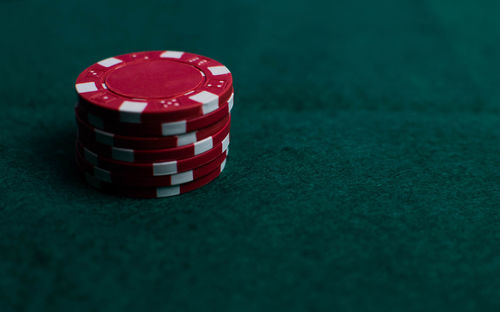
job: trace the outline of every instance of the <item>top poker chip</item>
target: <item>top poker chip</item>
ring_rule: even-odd
[[[148,51],[121,55],[103,60],[89,67],[78,76],[75,87],[79,97],[79,104],[106,116],[117,119],[123,122],[140,123],[146,120],[174,120],[199,117],[214,111],[228,101],[232,93],[232,76],[229,70],[223,65],[216,61],[206,57],[190,53],[174,51]]]

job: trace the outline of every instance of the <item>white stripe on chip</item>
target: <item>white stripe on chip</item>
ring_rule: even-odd
[[[202,104],[203,114],[206,114],[211,112],[217,109],[219,104],[219,98],[217,95],[207,91],[202,91],[190,97],[189,98],[194,101]]]
[[[176,185],[174,184],[179,184],[186,183],[194,180],[193,171],[191,170],[189,171],[184,172],[174,175],[171,176],[171,184]]]
[[[120,119],[122,122],[135,123],[141,123],[141,119],[140,114],[144,111],[148,104],[147,102],[124,101],[120,106],[119,108],[120,114]]]
[[[78,93],[83,93],[94,92],[98,90],[95,83],[93,82],[89,82],[85,83],[80,83],[75,85],[76,89]]]
[[[187,129],[186,122],[185,120],[180,120],[182,121],[172,122],[162,123],[162,134],[165,136],[178,134],[185,133]]]
[[[198,155],[211,149],[212,147],[213,149],[213,139],[212,137],[208,137],[194,144],[195,155]]]
[[[222,143],[222,151],[228,150],[227,149],[228,147],[230,142],[230,138],[229,133],[224,139]]]
[[[122,60],[112,57],[103,60],[97,63],[100,65],[104,67],[111,67],[122,62]]]
[[[94,129],[94,131],[97,143],[98,142],[107,145],[111,145],[111,147],[114,143],[114,134],[103,131],[99,129]]]
[[[188,133],[181,135],[180,134],[177,138],[177,146],[182,146],[194,143],[197,141],[196,131]]]
[[[181,194],[180,193],[180,186],[171,186],[169,187],[161,187],[157,188],[157,197],[167,197],[177,195]]]
[[[219,75],[229,74],[230,72],[226,66],[214,66],[212,67],[208,67],[208,68],[212,74],[216,76]]]
[[[234,93],[233,93],[228,101],[229,108],[229,112],[231,112],[232,109],[234,104]]]
[[[176,174],[177,172],[177,161],[171,161],[167,162],[153,163],[153,175],[156,176],[167,175]]]
[[[111,177],[111,175],[109,171],[103,169],[98,167],[94,167],[94,176],[99,179],[106,182],[110,183],[112,182]]]
[[[97,154],[96,154],[92,152],[86,148],[84,148],[84,158],[92,164],[96,166],[98,165],[98,158]]]
[[[185,52],[175,51],[164,51],[160,56],[160,57],[165,58],[171,58],[180,59],[184,53]]]
[[[112,147],[112,159],[128,162],[134,162],[134,151],[130,149]]]

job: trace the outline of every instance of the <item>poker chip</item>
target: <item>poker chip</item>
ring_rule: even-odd
[[[151,187],[144,187],[140,188],[119,186],[101,181],[87,172],[83,172],[84,177],[90,185],[96,188],[109,193],[122,196],[142,198],[159,198],[175,196],[193,191],[211,182],[221,174],[225,167],[225,161],[223,165],[204,176],[191,182],[181,184],[173,186]]]
[[[81,119],[76,114],[76,118],[80,139],[85,142],[89,141],[111,146],[133,149],[160,149],[173,148],[192,144],[205,139],[213,135],[222,129],[226,123],[225,119],[222,119],[207,127],[188,133],[174,136],[156,137],[143,137],[118,135],[110,132],[107,132],[91,126]]]
[[[108,116],[113,116],[123,122],[136,123],[146,122],[160,118],[164,121],[174,121],[206,115],[214,111],[229,100],[232,93],[232,76],[228,68],[216,61],[206,57],[186,52],[172,51],[150,51],[146,52],[131,53],[105,59],[87,68],[78,76],[75,86],[81,105]]]
[[[86,181],[98,188],[118,195],[153,198],[182,194],[203,186],[219,176],[226,163],[230,136],[231,114],[234,98],[232,75],[226,66],[210,58],[186,52],[170,51],[145,51],[107,58],[92,65],[83,71],[76,80],[77,105],[75,109],[75,117],[78,130],[78,135],[75,146],[77,167]]]
[[[119,186],[136,187],[151,187],[177,185],[187,183],[196,180],[225,165],[227,153],[221,154],[213,160],[199,167],[186,171],[171,175],[155,176],[140,176],[120,173],[103,169],[93,165],[87,161],[77,152],[76,162],[81,170],[93,176],[100,181]]]
[[[124,174],[139,175],[151,175],[156,176],[176,174],[180,172],[187,171],[207,163],[213,160],[228,149],[229,145],[229,134],[222,142],[213,148],[199,155],[193,157],[177,160],[161,161],[149,163],[134,163],[121,161],[108,158],[100,155],[90,150],[77,141],[77,149],[84,157],[88,161],[95,166],[111,171],[123,172]]]
[[[124,135],[157,136],[169,136],[183,134],[210,126],[230,113],[233,105],[233,96],[231,96],[228,102],[215,111],[202,117],[166,122],[153,122],[142,124],[122,122],[115,120],[104,119],[80,107],[76,107],[76,114],[79,118],[92,126],[112,133]]]
[[[120,161],[136,163],[145,163],[159,161],[167,161],[183,159],[196,156],[208,151],[219,144],[228,136],[230,128],[230,116],[228,116],[224,119],[225,123],[223,128],[213,135],[191,144],[174,148],[145,150],[137,149],[131,149],[111,146],[102,144],[95,142],[87,141],[83,135],[80,135],[80,141],[91,151],[104,157]]]

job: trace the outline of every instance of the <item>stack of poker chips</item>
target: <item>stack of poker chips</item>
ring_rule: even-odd
[[[232,75],[225,66],[207,57],[179,51],[149,51],[122,55],[105,59],[85,69],[78,77],[76,83],[78,102],[75,110],[78,133],[76,144],[76,162],[83,177],[94,187],[120,195],[151,198],[172,196],[192,191],[205,185],[219,176],[225,166],[229,143],[230,117],[234,97]]]

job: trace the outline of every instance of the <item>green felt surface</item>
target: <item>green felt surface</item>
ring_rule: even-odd
[[[500,57],[500,2],[483,0],[401,1],[158,1],[140,2],[112,1],[4,1],[0,2],[0,32],[2,40],[0,71],[0,124],[0,311],[488,311],[497,311],[500,306],[500,172]],[[155,49],[183,50],[210,56],[227,65],[234,75],[236,96],[233,114],[231,151],[224,175],[203,189],[178,197],[161,200],[133,200],[101,194],[79,180],[73,161],[75,81],[78,72],[98,60],[126,52]]]

